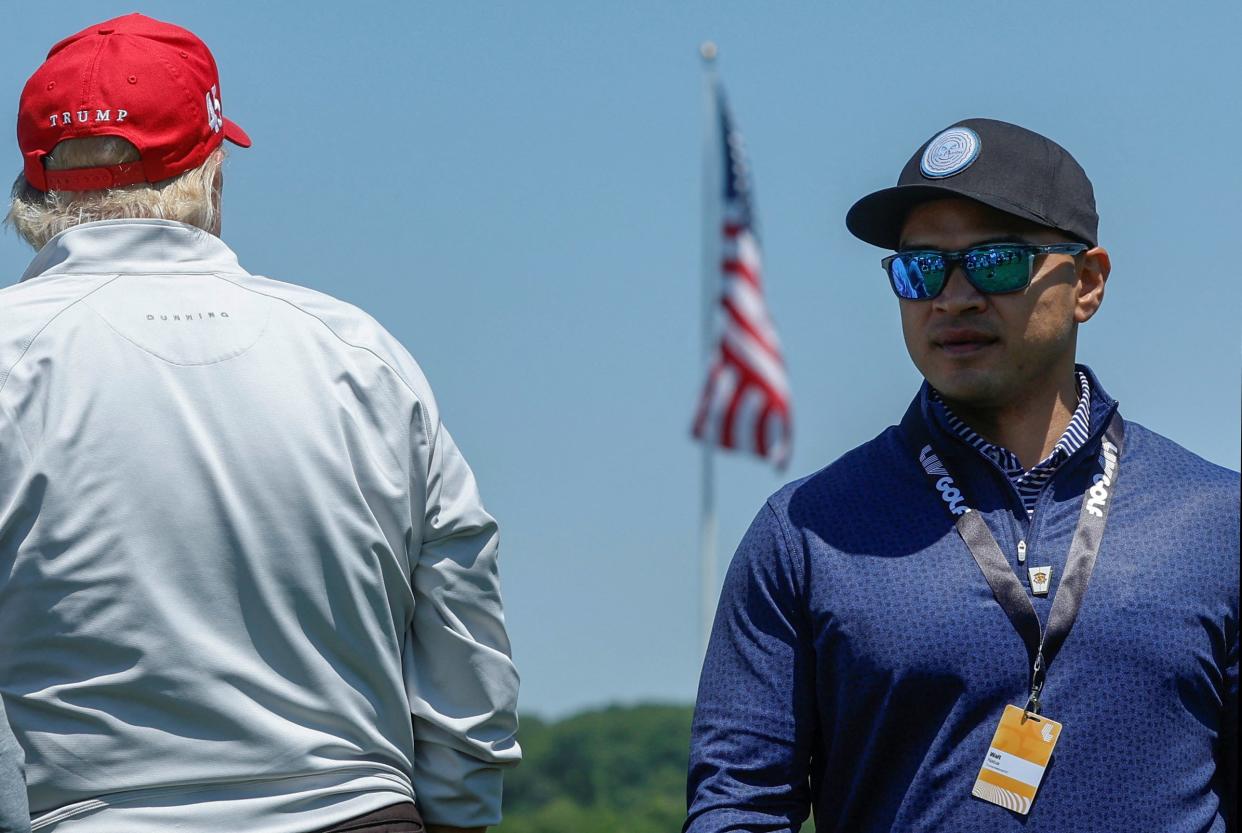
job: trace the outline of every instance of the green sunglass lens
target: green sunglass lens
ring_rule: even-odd
[[[993,293],[1012,292],[1023,288],[1029,283],[1029,254],[1026,250],[1015,247],[987,247],[967,252],[963,259],[965,267],[975,285],[984,292]]]

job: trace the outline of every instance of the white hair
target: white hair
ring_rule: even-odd
[[[220,172],[224,157],[223,148],[217,148],[201,166],[156,183],[144,183],[87,191],[39,191],[28,183],[24,174],[19,174],[12,190],[12,201],[6,220],[34,249],[39,249],[58,233],[78,224],[100,220],[152,218],[179,221],[218,235],[221,179]],[[120,137],[100,136],[71,139],[60,142],[44,160],[49,170],[112,166],[139,160],[139,153],[133,144]]]

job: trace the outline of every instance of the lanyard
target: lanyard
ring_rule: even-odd
[[[988,583],[997,601],[1024,642],[1032,665],[1030,695],[1024,710],[1029,713],[1039,714],[1039,700],[1048,667],[1065,641],[1077,617],[1096,558],[1106,523],[1112,493],[1119,473],[1125,427],[1118,413],[1114,413],[1106,429],[1102,446],[1105,461],[1104,470],[1085,491],[1078,521],[1063,574],[1054,597],[1047,624],[1042,633],[1037,614],[1029,597],[979,512],[970,510],[961,491],[933,446],[930,434],[921,414],[914,408],[903,422],[903,429],[934,489],[938,492],[949,515]]]

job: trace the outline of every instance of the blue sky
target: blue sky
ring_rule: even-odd
[[[0,104],[13,117],[22,84],[55,41],[94,22],[136,10],[189,27],[210,44],[221,68],[224,112],[249,130],[256,146],[234,151],[227,166],[223,236],[250,271],[314,287],[362,306],[398,336],[422,365],[502,527],[502,573],[525,710],[553,715],[609,701],[691,700],[698,674],[697,599],[698,454],[687,433],[701,379],[698,354],[702,102],[697,44],[710,37],[721,45],[719,68],[752,161],[770,307],[784,343],[794,397],[795,449],[787,477],[806,475],[898,420],[919,382],[901,341],[896,306],[877,262],[884,253],[850,237],[842,218],[856,197],[892,183],[912,150],[937,130],[970,115],[1006,119],[1045,133],[1070,149],[1091,176],[1114,268],[1103,310],[1080,335],[1080,358],[1094,367],[1126,414],[1218,463],[1239,467],[1239,270],[1234,257],[1242,182],[1242,112],[1236,105],[1242,6],[1233,0],[1166,6],[1122,2],[765,3],[643,2],[418,3],[90,2],[62,0],[0,30]],[[718,463],[721,565],[780,476],[760,462],[731,457]],[[0,235],[0,285],[15,281],[32,255],[9,230]],[[14,176],[21,161],[10,129],[0,143]]]

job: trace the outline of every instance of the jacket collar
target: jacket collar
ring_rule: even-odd
[[[126,219],[91,222],[71,227],[52,238],[37,254],[23,275],[21,281],[48,276],[71,274],[166,274],[189,273],[245,273],[232,250],[217,237],[198,228],[174,221],[153,219]]]
[[[1074,459],[1098,443],[1119,403],[1107,393],[1092,370],[1086,365],[1076,363],[1075,368],[1087,376],[1091,391],[1090,414],[1090,431],[1087,441],[1070,459]],[[973,450],[967,449],[956,435],[944,429],[933,412],[933,404],[930,397],[930,385],[925,380],[903,419],[903,425],[909,419],[921,419],[938,442],[938,446],[948,452],[959,447],[974,454]]]

